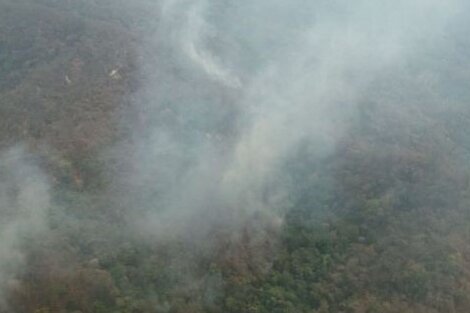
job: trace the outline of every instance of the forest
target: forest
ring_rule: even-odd
[[[209,0],[0,0],[0,313],[470,313],[470,19],[470,5],[461,0],[358,1],[353,3],[340,0],[247,1]]]

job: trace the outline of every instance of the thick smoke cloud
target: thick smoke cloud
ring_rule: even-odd
[[[25,261],[25,254],[28,248],[35,244],[35,239],[47,229],[47,211],[50,206],[49,185],[46,177],[35,163],[34,158],[26,152],[24,148],[17,147],[4,152],[0,155],[0,269],[0,312],[6,309],[5,298],[8,291],[16,285],[15,278],[20,272]]]
[[[314,147],[312,157],[326,157],[345,131],[368,87],[381,73],[404,67],[407,61],[423,52],[422,43],[440,39],[448,22],[458,13],[458,1],[302,1],[194,1],[174,0],[157,3],[155,13],[155,33],[147,38],[142,50],[141,67],[145,78],[144,87],[136,96],[141,119],[133,138],[132,167],[126,177],[128,206],[146,208],[140,215],[139,229],[150,229],[161,237],[180,232],[190,232],[224,220],[229,225],[236,224],[241,216],[248,216],[255,212],[269,212],[276,215],[289,205],[289,179],[282,169],[299,146],[308,144]]]

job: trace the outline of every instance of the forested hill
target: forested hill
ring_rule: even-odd
[[[353,111],[330,132],[339,134],[329,152],[318,153],[317,142],[306,140],[293,148],[279,166],[288,196],[282,208],[253,210],[247,208],[231,213],[200,209],[201,216],[182,219],[162,214],[162,221],[178,221],[164,230],[190,225],[188,232],[152,233],[143,221],[155,203],[140,203],[160,196],[162,204],[175,205],[161,194],[168,185],[178,185],[180,177],[162,182],[167,172],[182,174],[172,168],[173,151],[192,139],[181,154],[181,167],[204,172],[204,166],[192,167],[190,156],[200,147],[212,142],[221,155],[230,155],[231,143],[242,137],[241,92],[232,86],[219,88],[207,78],[198,78],[190,91],[177,87],[186,86],[196,70],[184,70],[170,62],[158,61],[169,52],[156,53],[154,63],[174,72],[158,91],[175,93],[154,111],[139,107],[141,89],[149,89],[146,62],[150,50],[164,45],[160,42],[142,52],[146,40],[162,31],[154,14],[163,1],[49,0],[0,0],[0,261],[0,312],[33,313],[342,313],[446,313],[470,311],[470,81],[469,26],[456,19],[437,40],[423,40],[415,44],[424,52],[411,56],[394,68],[384,68],[361,92]],[[178,145],[169,144],[155,154],[166,162],[157,176],[142,181],[157,185],[154,190],[130,190],[139,186],[131,175],[133,155],[141,153],[136,137],[143,133],[148,125],[161,122],[166,132],[185,136]],[[195,193],[176,196],[197,207],[206,203],[197,196],[206,190],[201,186],[214,177],[195,174],[197,188],[182,189]],[[29,205],[41,202],[42,187],[37,187],[33,181],[47,181],[47,209],[29,209]],[[212,97],[224,103],[223,110],[212,104],[203,106]],[[214,206],[225,203],[215,195],[206,202]],[[230,77],[211,64],[218,77]],[[221,160],[212,161],[211,166],[223,168]],[[205,125],[206,115],[218,116]],[[214,51],[231,50],[214,44]],[[187,106],[188,98],[200,106]],[[11,162],[11,155],[24,155]],[[225,0],[220,3],[234,10]],[[125,172],[120,181],[115,175]],[[26,166],[32,158],[35,166]],[[264,189],[261,197],[269,198]],[[249,17],[243,23],[254,23]]]

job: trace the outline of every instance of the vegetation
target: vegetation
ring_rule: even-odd
[[[266,222],[262,214],[248,217],[240,237],[234,239],[216,227],[212,230],[213,249],[194,248],[183,239],[156,243],[121,231],[125,219],[118,210],[109,209],[111,200],[107,199],[110,185],[105,174],[102,151],[126,136],[126,129],[119,128],[121,110],[132,105],[130,97],[140,83],[136,71],[138,37],[146,30],[139,22],[147,1],[134,6],[123,1],[120,7],[107,1],[0,0],[0,146],[5,148],[20,140],[41,156],[42,166],[54,177],[53,196],[55,205],[49,212],[49,231],[27,247],[26,267],[10,285],[8,295],[9,312],[142,313],[160,312],[183,313],[213,312],[242,313],[341,313],[470,312],[470,163],[470,107],[467,102],[470,60],[458,45],[463,45],[465,34],[456,34],[463,42],[448,44],[454,48],[446,52],[451,60],[460,59],[460,64],[448,63],[446,69],[432,68],[453,82],[453,90],[441,83],[442,90],[416,80],[413,71],[425,71],[436,64],[434,54],[416,63],[398,77],[383,76],[374,83],[333,153],[324,158],[312,158],[308,143],[292,157],[289,169],[293,198],[280,230]],[[408,85],[409,93],[397,99],[388,96],[402,85]],[[258,222],[267,224],[261,230],[254,226]],[[404,97],[410,103],[396,107]],[[425,97],[432,88],[434,99]]]

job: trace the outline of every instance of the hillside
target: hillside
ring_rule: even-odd
[[[223,3],[211,6],[207,19],[231,35],[226,38],[210,28],[203,36],[179,27],[187,19],[191,29],[205,29],[197,14],[203,4],[187,15],[171,15],[171,9],[185,7],[184,1],[116,1],[0,0],[0,227],[0,312],[26,313],[200,313],[204,312],[245,313],[445,313],[470,312],[470,111],[469,98],[470,59],[465,12],[451,20],[436,40],[428,36],[412,42],[412,52],[390,66],[382,66],[387,57],[366,57],[377,68],[363,64],[360,49],[331,60],[321,48],[303,64],[290,61],[305,51],[293,51],[284,59],[284,48],[297,44],[292,37],[303,31],[301,20],[264,24],[245,39],[239,15],[249,9],[254,15],[243,20],[249,29],[258,17],[269,21],[284,17],[284,6],[278,3],[272,15],[259,13],[264,7]],[[308,106],[283,106],[284,99],[307,102],[323,101],[334,108],[304,109]],[[188,61],[171,49],[178,35],[196,43],[181,46],[189,51]],[[200,46],[208,36],[211,49],[233,61],[209,57]],[[338,47],[357,42],[338,35]],[[301,136],[306,128],[322,135]],[[319,34],[312,46],[325,43]],[[318,77],[320,87],[306,83]],[[330,61],[316,66],[322,56]],[[287,35],[276,33],[289,28]],[[250,84],[245,90],[237,85]]]

